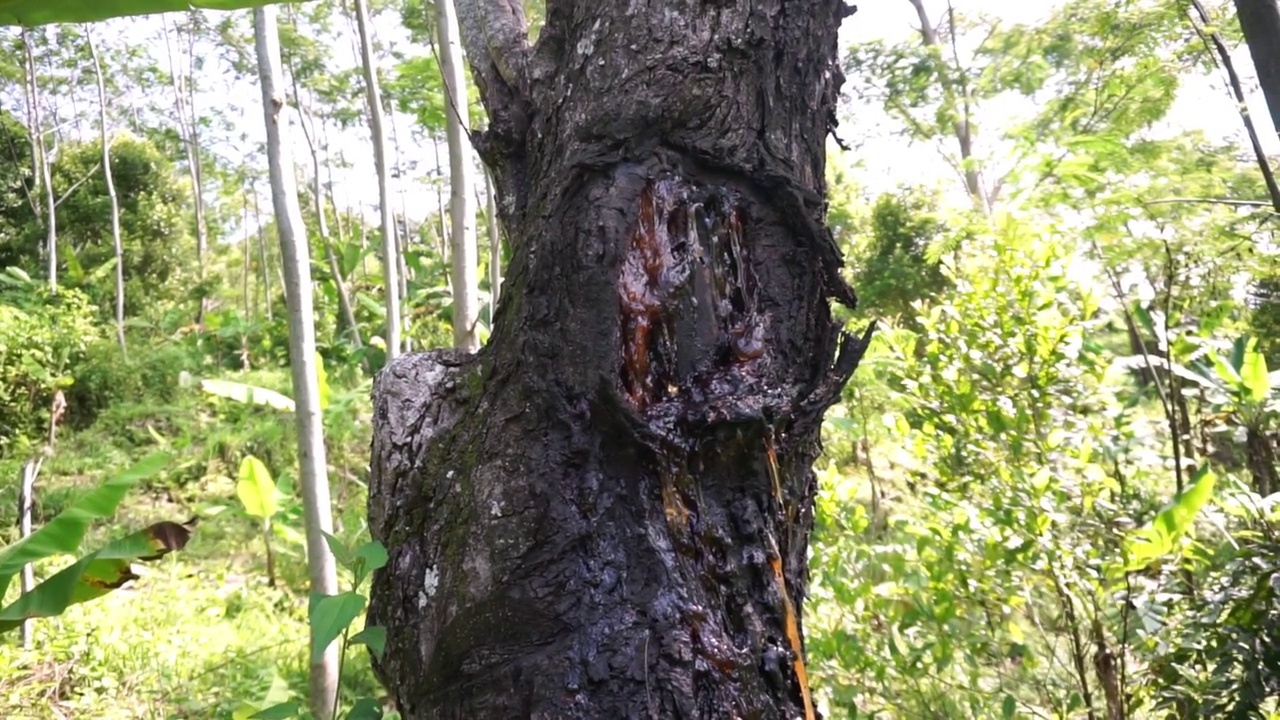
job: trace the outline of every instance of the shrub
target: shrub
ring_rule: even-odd
[[[102,336],[102,331],[94,322],[95,311],[84,294],[70,289],[63,289],[54,294],[17,272],[10,270],[0,274],[0,456],[4,456],[25,444],[37,442],[47,435],[51,404],[56,392],[73,385],[72,369],[84,361],[90,346]]]

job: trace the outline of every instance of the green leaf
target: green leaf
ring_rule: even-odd
[[[1256,339],[1251,338],[1244,353],[1240,375],[1246,401],[1252,403],[1260,403],[1265,401],[1271,392],[1271,382],[1267,367],[1265,356],[1256,349]]]
[[[355,561],[355,556],[351,549],[340,539],[330,533],[322,531],[329,549],[333,554],[337,562],[343,567],[349,569],[354,569]]]
[[[346,720],[380,720],[383,716],[383,711],[379,702],[373,698],[364,697],[357,700],[345,716]]]
[[[271,4],[280,0],[0,0],[0,26],[30,26],[55,23],[79,23],[97,21],[120,17],[168,12],[184,12],[194,8],[220,10],[235,10]]]
[[[1002,704],[1002,719],[1007,720],[1014,717],[1016,710],[1016,699],[1011,695],[1005,694]]]
[[[355,550],[355,560],[353,570],[356,574],[356,585],[360,585],[368,574],[385,566],[388,560],[388,554],[384,546],[376,541],[368,541]]]
[[[1150,524],[1130,534],[1124,543],[1125,567],[1127,571],[1141,570],[1156,560],[1169,554],[1174,550],[1176,542],[1189,531],[1196,516],[1212,496],[1217,476],[1207,468],[1202,468],[1193,479],[1192,485],[1159,512]]]
[[[326,650],[364,609],[366,601],[364,597],[352,591],[331,596],[312,595],[309,610],[309,622],[311,630],[311,662],[316,663],[322,658]]]
[[[131,562],[137,560],[155,560],[171,552],[185,547],[191,536],[192,526],[165,521],[159,523],[115,541],[95,552],[85,556],[47,579],[0,611],[0,633],[16,628],[25,619],[60,615],[69,606],[98,598],[138,577],[131,569]]]
[[[366,628],[350,638],[350,643],[365,645],[380,660],[385,650],[386,638],[386,627],[376,626],[367,626]]]
[[[295,701],[290,701],[274,705],[249,716],[249,720],[283,720],[298,717],[300,713],[300,704]]]
[[[295,405],[292,399],[278,392],[264,388],[231,381],[212,379],[201,380],[201,387],[207,393],[246,404],[264,405],[280,410],[291,412],[295,410]]]
[[[164,453],[153,453],[127,470],[77,499],[72,505],[31,535],[10,545],[0,552],[0,597],[2,597],[12,578],[26,564],[54,556],[76,553],[88,526],[95,521],[112,516],[129,490],[141,481],[153,476],[171,462],[171,457]]]
[[[244,458],[240,466],[236,492],[246,511],[251,516],[268,520],[279,511],[276,487],[269,471],[263,462],[250,454]]]

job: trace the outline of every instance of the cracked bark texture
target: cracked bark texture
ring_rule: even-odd
[[[466,50],[491,121],[476,145],[493,175],[513,254],[490,341],[477,355],[448,351],[408,355],[391,363],[376,380],[370,530],[389,549],[390,561],[374,578],[368,623],[388,628],[387,651],[374,667],[407,720],[450,718],[801,718],[807,714],[798,609],[803,604],[821,418],[854,370],[870,338],[843,335],[828,302],[854,303],[853,291],[840,278],[842,260],[825,225],[824,149],[839,88],[837,29],[851,9],[833,0],[634,0],[626,4],[551,0],[537,45],[527,47],[518,1],[460,0],[459,11]]]

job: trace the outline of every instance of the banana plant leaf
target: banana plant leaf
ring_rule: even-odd
[[[71,554],[77,552],[87,529],[93,522],[112,516],[130,489],[140,482],[153,476],[166,467],[172,458],[163,452],[150,455],[131,467],[78,498],[73,504],[31,535],[0,550],[0,597],[2,597],[11,580],[25,564],[59,555]]]
[[[155,560],[186,545],[191,535],[193,523],[181,524],[170,522],[161,522],[110,543],[97,551],[87,555],[42,582],[0,611],[0,634],[18,627],[26,619],[58,616],[71,605],[96,599],[138,577],[131,569],[131,562]]]
[[[120,17],[198,9],[235,10],[260,6],[282,0],[0,0],[0,26],[34,26],[55,23],[79,23],[97,21]]]

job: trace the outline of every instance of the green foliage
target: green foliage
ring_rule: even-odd
[[[64,290],[55,295],[32,281],[22,272],[11,268],[0,272],[0,458],[48,437],[51,405],[56,391],[72,387],[75,369],[84,363],[92,346],[103,334],[103,329],[94,322],[94,308],[83,294],[73,290]]]
[[[942,271],[937,247],[945,230],[930,202],[915,194],[903,193],[897,196],[884,194],[875,202],[870,219],[870,237],[854,261],[857,271],[854,281],[858,293],[860,309],[872,316],[911,319],[913,305],[946,293],[950,289],[951,281]]]
[[[194,244],[184,207],[191,201],[189,187],[176,179],[176,169],[152,143],[124,136],[112,142],[111,165],[120,207],[127,312],[133,316],[163,300],[172,300],[180,295],[178,280],[183,279],[184,265]],[[114,251],[110,220],[109,199],[101,166],[101,145],[95,141],[63,144],[52,167],[53,183],[58,200],[57,209],[60,277],[65,286],[82,289],[107,316],[114,305]],[[0,198],[0,212],[7,208],[0,225],[7,223],[18,230],[8,238],[0,231],[0,265],[15,265],[32,272],[44,266],[40,254],[46,227],[24,198]]]

